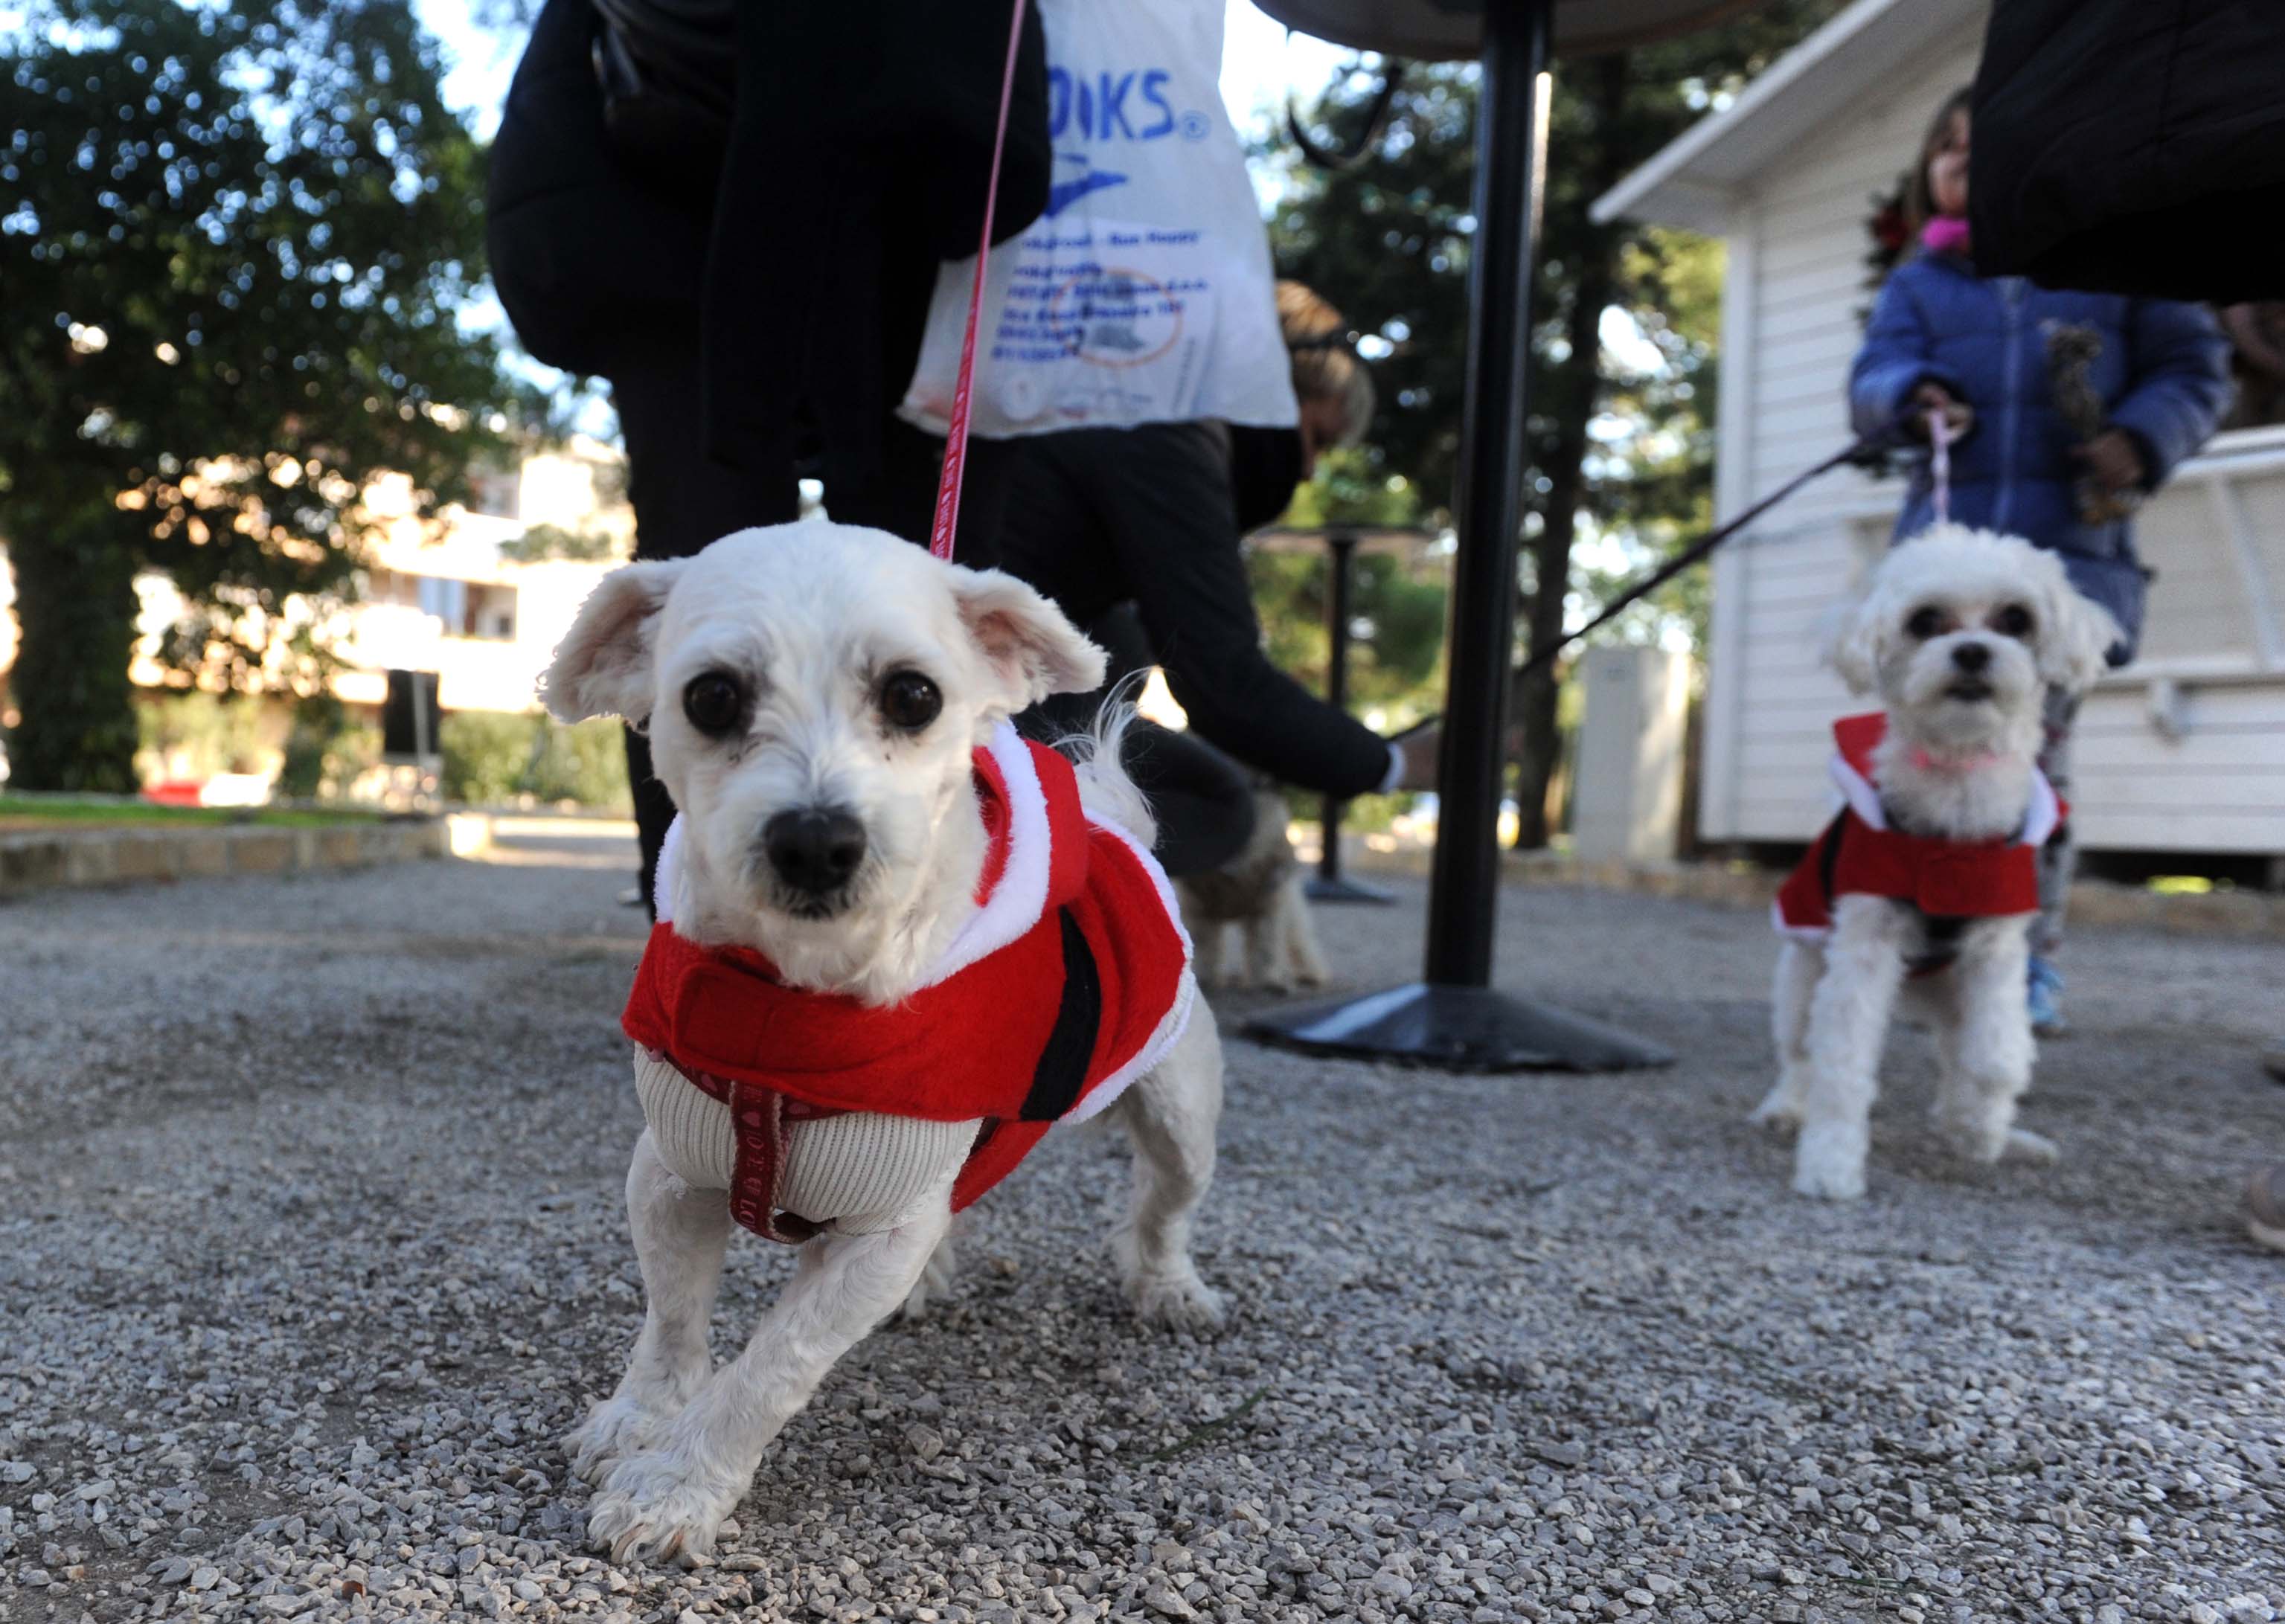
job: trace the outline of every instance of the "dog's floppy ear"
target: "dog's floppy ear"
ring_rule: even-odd
[[[1833,623],[1827,646],[1828,661],[1853,694],[1864,694],[1877,686],[1881,632],[1892,611],[1888,594],[1880,590],[1877,582],[1861,596],[1842,608]]]
[[[610,572],[587,598],[539,680],[539,694],[549,713],[567,722],[614,714],[638,722],[647,718],[653,699],[652,666],[656,617],[687,559],[634,562]]]
[[[2077,694],[2092,687],[2108,669],[2109,650],[2124,639],[2124,632],[2110,611],[2075,589],[2059,559],[2045,553],[2048,576],[2046,632],[2038,640],[2038,664],[2041,676],[2050,684]]]
[[[1058,608],[1029,584],[997,570],[978,571],[954,567],[954,592],[963,624],[990,669],[1002,684],[1005,709],[1013,714],[1054,694],[1090,690],[1102,683],[1106,665],[1104,653],[1076,630]]]

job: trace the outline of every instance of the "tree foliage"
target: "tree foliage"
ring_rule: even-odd
[[[499,544],[500,558],[521,564],[555,561],[601,561],[613,558],[618,546],[609,532],[571,530],[550,523],[532,524],[520,536]]]
[[[253,683],[277,671],[272,647],[294,630],[293,601],[334,592],[355,565],[359,541],[387,517],[368,500],[381,474],[404,475],[416,516],[460,492],[465,468],[491,444],[508,394],[491,341],[458,326],[483,277],[483,153],[440,95],[441,59],[406,0],[33,0],[23,25],[0,42],[0,529],[15,569],[22,641],[12,686],[21,719],[9,739],[15,782],[27,787],[131,789],[135,726],[127,683],[141,570],[164,571],[194,607],[168,653],[209,681]]]
[[[1353,708],[1382,710],[1391,725],[1401,725],[1433,710],[1438,702],[1434,682],[1441,647],[1446,594],[1440,568],[1418,559],[1366,552],[1353,561],[1351,600],[1353,613],[1348,693]],[[1331,585],[1330,549],[1319,547],[1302,551],[1252,549],[1248,555],[1249,576],[1271,659],[1281,669],[1323,691],[1329,674],[1331,645],[1326,622]],[[1300,486],[1281,523],[1301,530],[1345,524],[1391,529],[1420,528],[1423,516],[1417,490],[1403,476],[1388,474],[1369,448],[1331,451],[1320,458],[1315,478]]]
[[[1716,29],[1628,53],[1558,63],[1551,121],[1550,161],[1535,288],[1523,580],[1524,650],[1547,647],[1592,605],[1593,595],[1696,531],[1708,514],[1719,253],[1702,241],[1626,222],[1594,223],[1593,201],[1836,10],[1839,0],[1780,0]],[[1346,310],[1376,361],[1383,406],[1370,439],[1377,468],[1408,479],[1435,503],[1451,490],[1461,426],[1478,69],[1457,65],[1411,68],[1363,162],[1342,172],[1302,171],[1270,223],[1281,272],[1309,283]],[[1522,684],[1518,698],[1523,843],[1543,843],[1545,789],[1558,748],[1555,675]],[[1349,146],[1361,136],[1379,71],[1369,63],[1336,78],[1312,115],[1330,145]],[[1661,626],[1657,611],[1621,620],[1622,634],[1643,635]],[[1594,569],[1574,569],[1575,543],[1593,541]],[[1688,616],[1702,583],[1664,602]]]

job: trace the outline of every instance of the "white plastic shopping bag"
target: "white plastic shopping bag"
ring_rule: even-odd
[[[1273,273],[1259,208],[1218,89],[1225,0],[1039,0],[1049,63],[1049,122],[1056,164],[1048,210],[1031,229],[992,252],[978,343],[971,432],[1004,438],[1071,428],[1215,419],[1247,425],[1292,426],[1298,415],[1276,312]],[[942,269],[914,380],[900,410],[907,420],[938,434],[946,428],[975,270],[972,257]]]

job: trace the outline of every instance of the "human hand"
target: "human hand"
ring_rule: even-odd
[[[2093,482],[2108,493],[2141,488],[2147,477],[2147,468],[2135,438],[2123,430],[2110,428],[2084,445],[2072,448],[2071,455],[2083,463]]]
[[[1974,420],[1974,409],[1965,402],[1957,398],[1943,384],[1928,381],[1917,386],[1911,397],[1908,419],[1912,432],[1918,437],[1927,438],[1928,435],[1928,416],[1931,412],[1941,412],[1950,429],[1951,438],[1956,441],[1967,432]]]
[[[1441,717],[1433,718],[1395,736],[1391,741],[1403,755],[1404,766],[1394,786],[1397,790],[1423,791],[1436,789],[1442,732]]]

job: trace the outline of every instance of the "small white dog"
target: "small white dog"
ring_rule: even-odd
[[[1935,1118],[1950,1142],[1972,1159],[2053,1159],[2054,1145],[2013,1125],[2035,1058],[2026,991],[2029,925],[2037,910],[2037,853],[2063,812],[2037,765],[2046,690],[2091,686],[2120,632],[2109,614],[2073,589],[2058,558],[2020,539],[1947,525],[1890,550],[1841,624],[1831,657],[1854,692],[1879,691],[1886,712],[1838,723],[1834,777],[1848,804],[1779,893],[1778,926],[1788,938],[1776,973],[1772,1016],[1781,1073],[1754,1119],[1799,1129],[1794,1189],[1828,1199],[1861,1196],[1879,1064],[1896,999],[1908,987],[1935,1022],[1941,1065]]]
[[[1329,975],[1315,929],[1302,875],[1288,838],[1289,806],[1276,785],[1264,783],[1254,793],[1255,826],[1245,847],[1217,869],[1186,876],[1176,886],[1185,921],[1195,943],[1198,981],[1212,989],[1237,984],[1223,964],[1227,929],[1235,925],[1244,940],[1245,983],[1259,990],[1283,992],[1296,985],[1313,987],[1323,985]]]
[[[585,606],[543,679],[547,705],[564,720],[616,714],[648,727],[656,769],[680,812],[660,865],[659,917],[627,1015],[646,1122],[627,1180],[628,1206],[646,1293],[645,1320],[624,1378],[566,1443],[578,1473],[599,1485],[588,1534],[619,1560],[705,1557],[773,1440],[845,1352],[899,1306],[915,1313],[946,1272],[952,1212],[1009,1170],[1048,1126],[1112,1108],[1137,1149],[1133,1206],[1113,1244],[1128,1297],[1144,1320],[1203,1330],[1221,1312],[1189,1256],[1190,1221],[1213,1173],[1222,1063],[1163,875],[1149,859],[1150,812],[1106,747],[1079,765],[1017,739],[1006,718],[1050,693],[1094,687],[1103,657],[1049,602],[1013,577],[952,566],[883,533],[814,522],[737,533],[683,561],[636,562],[609,575]],[[805,1246],[795,1276],[735,1360],[713,1366],[708,1324],[732,1221]]]

